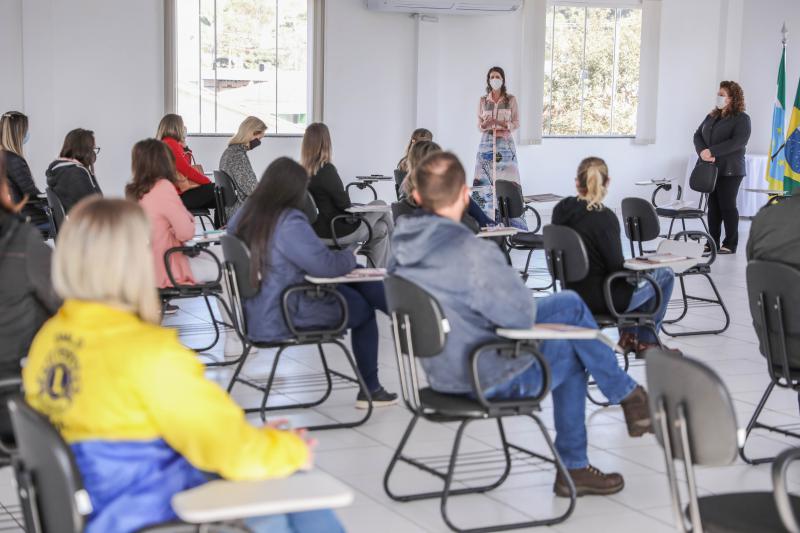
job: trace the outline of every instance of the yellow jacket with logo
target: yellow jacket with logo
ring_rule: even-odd
[[[72,447],[94,507],[87,531],[134,531],[138,526],[174,518],[168,506],[170,495],[206,480],[197,473],[206,472],[234,480],[259,479],[288,476],[307,462],[310,454],[303,440],[291,433],[267,428],[257,428],[248,423],[241,408],[218,386],[204,377],[204,369],[193,352],[180,344],[175,331],[146,323],[130,312],[96,303],[68,300],[57,314],[43,326],[33,342],[23,374],[26,401],[49,418]],[[168,509],[153,509],[149,516],[142,500],[152,501],[154,492],[161,493]]]

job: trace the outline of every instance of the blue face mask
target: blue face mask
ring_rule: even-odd
[[[30,132],[26,132],[26,133],[23,139],[23,145],[27,144],[27,143],[29,140],[30,136]]]

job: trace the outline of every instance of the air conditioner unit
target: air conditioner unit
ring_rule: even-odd
[[[460,1],[442,0],[366,0],[367,8],[374,11],[423,14],[487,15],[513,13],[521,9],[523,4],[523,0],[464,0]]]

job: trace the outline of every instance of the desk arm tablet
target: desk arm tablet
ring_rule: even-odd
[[[241,481],[237,482],[221,480],[211,481],[200,486],[174,495],[171,502],[175,512],[182,521],[194,524],[205,524],[263,516],[345,507],[352,504],[354,497],[352,491],[338,480],[320,470],[308,473],[299,473],[284,479],[256,481]]]

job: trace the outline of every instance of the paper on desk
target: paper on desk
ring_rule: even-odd
[[[597,340],[608,346],[613,350],[617,351],[617,343],[597,329],[586,328],[567,324],[535,324],[532,328],[521,330],[500,328],[496,330],[497,334],[508,339],[521,340],[527,339],[536,340]]]
[[[316,284],[352,283],[359,282],[382,281],[386,276],[386,268],[358,268],[343,276],[328,278],[306,275],[305,279],[310,282]]]

